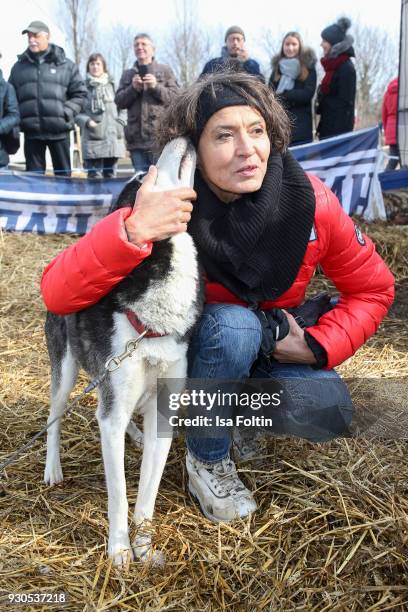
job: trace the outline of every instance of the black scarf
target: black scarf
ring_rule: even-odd
[[[209,281],[219,282],[247,303],[253,304],[266,300],[274,300],[288,290],[296,278],[304,256],[313,226],[315,209],[315,197],[313,187],[299,164],[289,151],[285,154],[274,152],[269,157],[267,169],[261,188],[256,192],[244,196],[230,203],[224,203],[213,193],[197,170],[195,182],[195,189],[198,195],[189,225],[189,231],[195,241],[199,256]]]

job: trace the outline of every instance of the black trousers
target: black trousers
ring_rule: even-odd
[[[53,140],[25,139],[24,146],[24,151],[26,162],[26,170],[32,172],[44,174],[46,169],[46,147],[49,149],[53,165],[55,175],[66,176],[71,176],[70,143],[70,134],[61,139]]]
[[[113,178],[116,174],[116,166],[118,159],[117,157],[112,157],[110,158],[106,158],[84,159],[84,168],[87,170],[88,178]]]
[[[399,163],[399,159],[389,159],[388,163],[384,171],[395,170]],[[389,155],[393,157],[399,157],[399,148],[397,144],[391,144],[393,145],[389,145]]]

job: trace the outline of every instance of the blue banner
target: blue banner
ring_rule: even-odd
[[[112,179],[91,179],[52,177],[27,173],[10,173],[0,174],[0,228],[13,231],[44,233],[70,233],[83,234],[90,230],[93,225],[107,214],[129,177]],[[372,179],[377,180],[376,171],[377,149],[379,129],[375,127],[350,133],[318,142],[291,148],[294,155],[306,171],[319,177],[334,191],[346,212],[362,214],[367,210]]]
[[[379,128],[375,127],[349,133],[331,138],[318,142],[291,148],[293,154],[307,172],[318,176],[336,194],[347,214],[363,214],[368,206],[370,190],[373,179],[377,180],[376,174],[376,166],[378,151]]]

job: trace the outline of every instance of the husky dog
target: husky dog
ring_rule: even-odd
[[[133,558],[160,562],[161,555],[152,553],[150,534],[142,529],[144,521],[151,521],[158,489],[171,443],[171,436],[162,439],[157,436],[157,402],[156,381],[158,377],[178,379],[182,386],[187,372],[187,350],[189,337],[202,309],[203,291],[195,247],[189,234],[182,233],[155,243],[149,256],[95,305],[71,315],[59,316],[48,312],[45,327],[47,344],[51,365],[51,407],[49,421],[62,414],[81,367],[93,378],[104,372],[105,363],[110,356],[122,354],[129,340],[139,336],[132,324],[132,315],[150,332],[141,341],[132,357],[125,359],[116,371],[109,372],[98,388],[97,420],[99,425],[108,495],[109,536],[108,551],[115,565],[123,566]],[[195,150],[186,139],[178,138],[166,146],[157,164],[158,174],[155,190],[192,187],[195,167]],[[128,507],[124,465],[125,431],[137,442],[143,441],[143,453],[137,499],[133,519],[138,529],[135,541],[130,545],[128,529]],[[57,420],[48,430],[45,482],[52,485],[63,480],[59,453],[61,420]],[[135,177],[125,187],[119,198],[116,208],[133,203],[140,183]],[[135,411],[143,416],[143,435],[130,419]]]

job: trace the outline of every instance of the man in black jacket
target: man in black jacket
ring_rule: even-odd
[[[0,69],[0,171],[6,169],[9,161],[9,155],[4,144],[4,141],[2,137],[9,133],[14,127],[18,125],[20,119],[17,100],[13,86],[5,81],[5,80]]]
[[[50,33],[47,25],[40,21],[33,21],[22,33],[28,35],[28,47],[12,68],[9,81],[15,87],[21,118],[21,128],[25,136],[24,148],[27,171],[45,173],[46,165],[46,146],[50,151],[55,174],[66,176],[71,175],[70,146],[70,132],[73,128],[75,116],[81,111],[87,95],[87,91],[76,65],[66,57],[63,49],[49,42]]]

